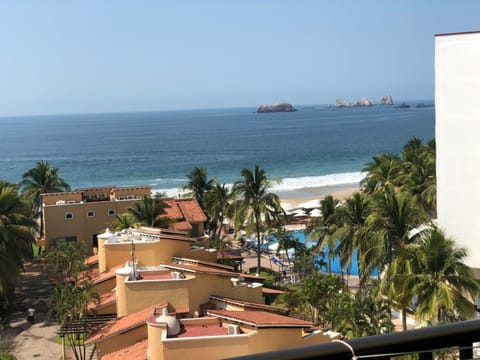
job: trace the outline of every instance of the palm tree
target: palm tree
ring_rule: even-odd
[[[362,171],[367,173],[367,175],[361,182],[363,192],[370,194],[375,193],[390,185],[396,186],[400,175],[401,165],[401,160],[399,156],[394,154],[385,154],[374,156],[372,161],[368,163]]]
[[[196,167],[186,175],[188,180],[188,184],[183,187],[184,190],[190,190],[192,195],[197,201],[200,205],[202,209],[205,209],[205,194],[212,189],[215,183],[214,179],[207,180],[207,169],[204,167]]]
[[[392,288],[401,290],[410,289],[409,295],[414,295],[416,300],[416,314],[418,318],[433,324],[459,319],[464,319],[473,315],[474,309],[471,301],[477,297],[480,289],[478,281],[474,279],[471,269],[463,263],[467,253],[465,249],[457,247],[453,240],[445,236],[444,232],[435,228],[422,236],[418,242],[406,246],[398,255],[392,267],[392,274],[390,274]],[[402,271],[397,271],[396,266],[400,266]]]
[[[330,273],[331,269],[331,262],[335,255],[335,250],[337,239],[334,235],[337,228],[337,222],[336,209],[339,202],[330,195],[327,195],[320,203],[320,208],[322,216],[308,226],[307,231],[310,237],[317,239],[316,247],[317,251],[323,252],[326,247],[329,251],[328,258],[328,267],[327,272]]]
[[[111,225],[112,229],[118,231],[132,227],[135,225],[135,220],[132,215],[128,213],[124,213],[124,214],[117,215],[116,214],[115,219]]]
[[[369,201],[368,197],[356,191],[350,198],[346,199],[345,204],[337,208],[337,215],[339,219],[339,227],[334,236],[340,241],[336,252],[339,256],[342,269],[347,269],[347,274],[351,266],[355,249],[357,250],[357,268],[358,266],[358,260],[361,254],[365,251],[364,246],[367,233],[365,225],[369,212]]]
[[[403,174],[401,184],[402,190],[411,193],[420,208],[421,208],[432,216],[436,215],[436,173],[435,152],[434,143],[425,144],[420,140],[414,137],[404,146],[402,153],[402,170]]]
[[[412,242],[421,235],[422,231],[418,230],[421,225],[425,225],[429,220],[426,214],[415,206],[414,200],[409,194],[401,192],[396,192],[392,186],[386,186],[383,192],[374,197],[370,213],[366,221],[368,243],[364,244],[365,250],[361,256],[360,260],[362,267],[360,274],[364,281],[372,272],[376,268],[380,271],[385,269],[391,264],[395,257],[398,249]]]
[[[0,180],[0,297],[4,298],[10,289],[17,274],[23,263],[24,258],[32,254],[32,245],[34,241],[34,232],[36,229],[36,224],[32,219],[31,210],[27,203],[18,196],[16,185]],[[1,302],[6,304],[6,300]]]
[[[142,201],[134,203],[132,207],[128,208],[128,212],[138,224],[154,227],[166,227],[172,221],[166,217],[162,217],[165,213],[163,209],[167,206],[165,203],[159,199],[154,199],[150,197],[144,196]]]
[[[236,182],[233,187],[233,193],[238,194],[242,196],[240,203],[246,217],[247,228],[254,229],[257,239],[257,275],[259,274],[261,263],[261,231],[263,226],[270,226],[274,223],[278,223],[279,216],[282,212],[279,196],[269,191],[273,183],[267,176],[266,171],[262,169],[256,164],[253,172],[249,169],[245,168],[241,170],[242,180]]]
[[[211,189],[205,195],[205,208],[208,215],[210,219],[211,227],[212,232],[214,237],[220,238],[224,218],[225,218],[229,210],[230,204],[234,197],[234,194],[230,190],[225,184],[221,184],[215,183]],[[218,228],[218,234],[216,233]]]
[[[340,303],[337,312],[338,319],[336,329],[346,336],[356,338],[365,336],[378,335],[393,331],[394,326],[391,320],[391,305],[389,301],[383,297],[379,285],[376,284],[360,289],[356,292],[344,292],[340,298]]]
[[[48,161],[38,161],[35,167],[29,170],[22,175],[22,180],[20,184],[22,195],[31,202],[32,209],[36,216],[39,217],[40,227],[40,237],[44,237],[43,228],[43,216],[40,203],[41,199],[40,195],[44,193],[53,193],[57,192],[70,191],[70,187],[59,175],[59,169],[51,167]]]

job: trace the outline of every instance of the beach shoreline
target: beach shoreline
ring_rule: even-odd
[[[314,187],[303,188],[285,191],[285,190],[275,192],[279,197],[283,206],[287,204],[291,207],[297,206],[304,202],[312,200],[320,200],[329,195],[333,196],[336,200],[344,200],[350,197],[354,193],[360,191],[360,184],[341,184],[339,185],[333,185]]]

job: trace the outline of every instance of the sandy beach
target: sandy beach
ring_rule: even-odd
[[[280,197],[283,206],[287,204],[291,207],[295,207],[304,202],[322,199],[326,196],[331,195],[336,199],[343,200],[349,197],[354,193],[361,190],[360,189],[359,185],[351,184],[345,185],[326,186],[318,187],[313,187],[298,189],[290,191],[278,191],[274,192]]]

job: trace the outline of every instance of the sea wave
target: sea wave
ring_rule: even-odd
[[[350,184],[354,186],[359,184],[361,180],[365,177],[365,173],[361,172],[350,172],[346,173],[331,174],[319,176],[310,176],[291,178],[285,178],[281,179],[281,182],[272,186],[272,192],[279,191],[292,191],[302,189],[337,186],[348,185]],[[152,193],[160,192],[165,194],[170,197],[177,197],[187,193],[178,188],[165,188],[163,189],[153,189]],[[233,184],[227,184],[230,189]]]

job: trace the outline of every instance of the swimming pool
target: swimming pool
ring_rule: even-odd
[[[354,260],[349,268],[347,270],[346,268],[342,269],[340,263],[340,258],[337,256],[330,260],[330,272],[335,273],[341,275],[342,273],[345,274],[358,275],[358,269],[357,262]],[[305,230],[296,230],[291,232],[294,238],[298,239],[300,243],[306,244],[308,249],[316,244],[316,240],[309,238]],[[263,251],[268,251],[270,246],[278,242],[277,241],[274,236],[273,236],[267,238],[267,242],[261,246]],[[321,260],[326,264],[328,264],[329,249],[327,246],[324,250],[324,255],[322,256],[318,255],[316,259]],[[327,271],[327,265],[319,267],[321,271]],[[357,250],[354,250],[353,259],[357,259]],[[377,275],[377,270],[372,273],[373,276]]]

